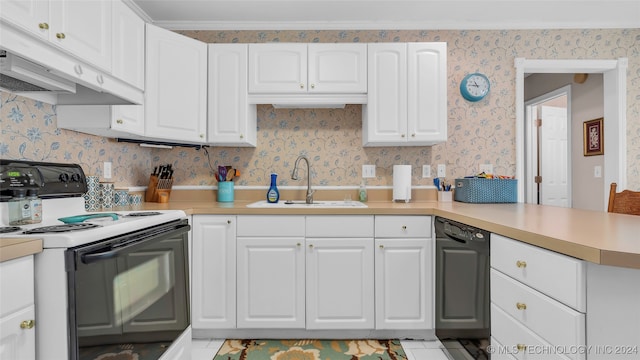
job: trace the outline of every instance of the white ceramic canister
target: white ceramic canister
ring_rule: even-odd
[[[84,195],[85,203],[85,209],[88,211],[96,211],[101,209],[100,200],[99,176],[86,176],[87,187],[87,191]]]
[[[114,183],[110,182],[104,182],[100,184],[100,196],[101,204],[103,209],[111,209],[114,205],[114,198],[115,192]]]

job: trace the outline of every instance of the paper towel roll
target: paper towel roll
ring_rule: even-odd
[[[411,165],[394,165],[393,170],[393,200],[402,200],[408,203],[411,198],[411,184],[412,174],[411,176],[412,169]]]

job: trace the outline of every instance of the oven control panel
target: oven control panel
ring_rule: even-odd
[[[40,197],[45,198],[72,197],[81,196],[87,191],[86,178],[81,166],[75,164],[32,162],[28,161],[0,159],[0,201],[7,201],[12,197],[14,189],[37,189]]]

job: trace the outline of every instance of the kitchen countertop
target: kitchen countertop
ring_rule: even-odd
[[[245,207],[256,200],[237,200],[232,203],[219,203],[215,201],[201,201],[187,198],[187,201],[178,201],[166,203],[144,203],[141,207],[145,210],[168,209],[179,209],[191,214],[223,214],[244,215],[249,214],[272,215],[338,214],[349,215],[361,214],[378,215],[437,215],[474,226],[533,245],[598,264],[640,269],[640,217],[602,212],[518,203],[512,204],[472,204],[456,202],[414,201],[408,203],[385,201],[370,201],[367,208],[325,208],[295,209],[279,208],[267,209]]]
[[[38,253],[42,251],[42,241],[36,238],[30,239],[4,238],[0,238],[0,262],[2,262]]]

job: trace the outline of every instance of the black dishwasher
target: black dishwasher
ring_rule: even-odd
[[[488,339],[490,335],[490,317],[489,270],[490,232],[441,217],[435,217],[436,250],[436,334],[440,340],[451,339],[455,340],[464,339]]]

